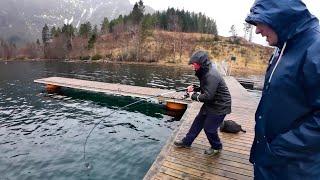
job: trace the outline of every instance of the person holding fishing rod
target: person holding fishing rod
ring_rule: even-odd
[[[264,87],[262,92],[262,96],[255,114],[255,137],[252,145],[249,161],[254,165],[254,179],[260,180],[265,179],[291,180],[300,179],[315,180],[320,178],[320,31],[319,20],[313,15],[309,11],[303,1],[299,0],[286,1],[276,0],[256,0],[250,10],[250,14],[246,17],[246,22],[256,26],[256,34],[260,34],[265,37],[270,46],[274,46],[275,50],[269,61],[269,65],[266,71]]]
[[[221,124],[227,114],[231,113],[231,98],[230,93],[226,84],[223,78],[212,64],[209,58],[207,53],[203,51],[196,51],[192,56],[189,61],[189,65],[192,65],[196,75],[200,82],[200,88],[193,85],[189,86],[187,89],[191,99],[195,101],[203,102],[203,104],[191,127],[189,131],[183,139],[174,142],[174,145],[180,148],[189,148],[195,139],[203,128],[206,135],[211,146],[208,150],[205,150],[204,154],[211,155],[215,155],[222,151],[222,144],[218,135],[217,129]]]

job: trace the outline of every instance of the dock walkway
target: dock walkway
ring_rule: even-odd
[[[225,79],[230,91],[232,98],[232,113],[225,118],[228,120],[234,120],[243,126],[247,133],[232,134],[220,133],[220,137],[223,143],[223,150],[218,156],[212,157],[208,157],[203,154],[204,150],[210,147],[203,130],[194,142],[190,149],[180,149],[173,146],[173,141],[183,138],[188,131],[202,104],[200,103],[191,103],[182,118],[180,127],[176,130],[163,148],[144,178],[145,180],[152,179],[235,179],[239,180],[244,179],[253,179],[253,166],[248,162],[250,149],[254,136],[254,113],[257,106],[257,100],[254,100],[242,86],[232,77],[226,77]]]

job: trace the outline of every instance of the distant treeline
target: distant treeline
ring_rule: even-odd
[[[46,26],[43,35],[47,35],[49,31],[53,37],[57,37],[60,33],[66,33],[73,36],[77,35],[79,36],[88,37],[93,34],[102,33],[112,33],[117,30],[120,26],[129,32],[133,26],[141,24],[144,28],[153,29],[157,29],[169,31],[182,32],[191,32],[204,33],[216,35],[218,34],[217,28],[215,20],[212,19],[201,13],[196,13],[172,8],[168,8],[166,11],[160,12],[159,11],[153,14],[144,14],[144,6],[141,0],[134,5],[133,9],[129,15],[121,15],[117,18],[110,21],[106,18],[102,21],[100,27],[100,32],[97,25],[93,25],[89,22],[84,23],[80,25],[79,30],[72,25],[64,25],[62,28],[58,27],[52,27],[50,31]]]
[[[145,8],[142,0],[141,0],[135,4],[131,12],[127,15],[121,15],[117,18],[110,21],[108,18],[104,18],[100,25],[92,25],[89,21],[82,24],[77,28],[70,24],[68,25],[64,24],[63,27],[51,27],[51,30],[46,24],[42,31],[42,39],[44,47],[44,56],[47,58],[59,58],[66,57],[72,49],[74,42],[72,42],[73,37],[87,39],[87,42],[83,43],[83,40],[78,40],[82,44],[86,44],[86,49],[89,50],[93,48],[95,43],[100,36],[106,34],[111,34],[116,37],[124,33],[129,33],[133,36],[132,40],[136,42],[137,49],[135,50],[136,54],[135,56],[139,56],[140,52],[146,38],[152,35],[152,31],[156,29],[175,32],[193,32],[217,35],[218,34],[217,29],[216,22],[212,19],[201,13],[196,13],[170,8],[165,11],[151,14],[144,14]]]
[[[16,50],[15,46],[1,41],[0,50],[0,58],[5,59],[12,57],[23,56],[27,58],[69,58],[72,50],[76,47],[81,50],[81,54],[88,54],[88,51],[94,48],[97,40],[104,35],[109,34],[116,38],[121,36],[121,34],[130,34],[131,42],[135,43],[135,56],[139,57],[142,52],[146,38],[152,35],[153,30],[162,30],[174,32],[190,32],[211,34],[216,36],[218,33],[215,20],[212,19],[201,13],[197,13],[171,8],[161,12],[158,11],[152,14],[145,14],[145,7],[142,0],[135,3],[131,12],[127,15],[120,15],[118,18],[110,20],[108,18],[104,18],[100,25],[92,25],[89,21],[82,24],[77,28],[71,24],[65,24],[61,27],[49,26],[46,23],[42,30],[42,42],[38,39],[36,42],[27,44],[25,48],[21,48],[23,51]]]

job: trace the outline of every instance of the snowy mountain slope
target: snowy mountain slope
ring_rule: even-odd
[[[78,26],[82,23],[89,21],[93,24],[100,25],[104,17],[108,17],[109,20],[117,17],[121,14],[129,14],[133,6],[128,0],[0,0],[0,38],[6,39],[18,43],[20,42],[33,41],[38,38],[41,39],[41,32],[44,25],[46,22],[49,26],[61,26],[65,23],[71,23],[75,26]],[[147,7],[147,11],[153,11],[152,9]]]

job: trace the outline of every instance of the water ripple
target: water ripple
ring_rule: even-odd
[[[187,76],[187,71],[179,69],[173,71],[167,67],[145,66],[141,72],[141,65],[131,65],[72,63],[44,61],[46,62],[9,62],[6,67],[0,65],[0,152],[3,158],[0,158],[0,170],[2,177],[9,179],[87,179],[104,179],[101,177],[107,177],[111,179],[126,179],[131,176],[135,179],[142,179],[167,138],[179,123],[166,113],[162,106],[148,103],[143,103],[120,111],[107,118],[108,114],[127,104],[138,99],[72,90],[65,88],[59,94],[47,94],[41,85],[33,83],[34,79],[52,76],[58,76],[91,80],[113,83],[121,83],[140,86],[176,89],[186,86],[192,81],[193,76]],[[93,133],[88,142],[88,158],[93,165],[88,175],[83,170],[82,152],[84,139],[92,127],[101,120],[103,121]],[[8,69],[15,69],[15,71],[8,71]]]

